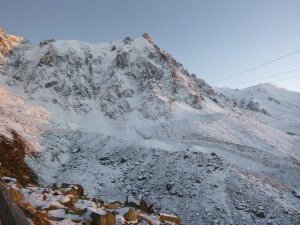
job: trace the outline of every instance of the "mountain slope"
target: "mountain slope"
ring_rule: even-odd
[[[288,132],[292,134],[294,133],[298,135],[300,134],[299,123],[300,125],[300,97],[299,93],[287,90],[276,86],[271,84],[262,84],[240,90],[226,89],[217,89],[221,92],[226,95],[227,95],[236,100],[240,107],[247,109],[252,115],[273,127]]]
[[[172,213],[180,214],[185,224],[244,224],[263,224],[268,220],[282,224],[297,224],[300,219],[299,199],[293,195],[300,189],[299,172],[299,148],[300,138],[298,134],[293,135],[287,134],[285,130],[269,124],[266,119],[270,116],[259,112],[253,113],[241,105],[238,98],[223,94],[221,90],[216,91],[204,81],[188,73],[181,64],[156,46],[148,35],[134,39],[127,38],[123,40],[102,44],[93,44],[76,41],[44,41],[37,46],[25,41],[14,47],[1,62],[0,77],[2,87],[8,91],[20,96],[29,104],[44,108],[48,123],[40,125],[38,121],[33,123],[43,131],[35,135],[40,145],[35,148],[36,154],[26,157],[26,163],[38,174],[40,184],[49,185],[54,182],[81,183],[90,195],[101,196],[107,200],[112,198],[124,201],[127,195],[144,195],[148,201],[157,203],[157,208]],[[266,109],[270,114],[278,117],[277,108],[270,107]],[[299,94],[295,93],[295,112],[297,112],[298,99]],[[284,112],[284,103],[277,106]],[[12,115],[5,120],[13,120],[16,116]],[[0,105],[9,105],[3,99]],[[294,131],[300,125],[298,119]],[[9,124],[4,129],[11,129]]]

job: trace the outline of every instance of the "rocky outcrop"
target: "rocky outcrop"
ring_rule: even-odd
[[[66,223],[75,224],[81,223],[87,225],[105,225],[128,224],[132,223],[137,224],[149,224],[147,225],[158,224],[161,222],[168,224],[181,225],[180,218],[172,215],[164,214],[156,214],[153,210],[150,212],[146,202],[142,199],[137,207],[128,207],[119,202],[110,202],[99,204],[99,199],[92,199],[85,195],[81,185],[72,185],[64,183],[59,187],[55,184],[49,188],[45,188],[34,186],[21,186],[14,178],[3,177],[2,180],[5,184],[11,195],[13,200],[19,205],[29,219],[36,225],[49,225],[54,224],[58,221]]]
[[[26,142],[14,129],[11,133],[12,137],[11,139],[3,135],[0,135],[0,175],[5,176],[12,176],[17,178],[21,184],[27,184],[31,183],[36,184],[37,178],[36,176],[24,161],[25,156],[29,151],[28,146]]]
[[[251,101],[249,101],[246,107],[248,109],[256,112],[260,112],[266,115],[270,116],[270,113],[265,110],[266,109],[261,108],[259,103],[258,102],[254,102],[252,99]]]
[[[13,49],[14,48],[18,46],[21,43],[25,41],[22,37],[19,37],[14,35],[10,35],[6,34],[2,28],[0,26],[0,60],[6,55],[10,53]]]

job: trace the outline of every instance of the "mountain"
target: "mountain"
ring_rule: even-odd
[[[267,84],[238,91],[214,88],[188,71],[170,55],[156,46],[148,33],[141,36],[102,44],[94,44],[72,40],[66,41],[46,40],[35,46],[22,38],[16,39],[21,40],[7,51],[2,51],[3,56],[0,60],[1,104],[2,135],[11,139],[11,129],[18,133],[29,145],[25,162],[37,176],[40,185],[50,185],[54,183],[80,183],[90,196],[99,196],[106,201],[112,199],[124,201],[128,195],[143,196],[149,202],[156,203],[156,210],[180,215],[184,224],[294,224],[300,223],[300,205],[298,193],[300,189],[300,157],[300,122],[299,117],[292,117],[293,123],[283,118],[291,114],[300,114],[300,93],[290,92]],[[15,42],[2,32],[1,47]]]

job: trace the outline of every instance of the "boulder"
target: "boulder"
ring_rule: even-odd
[[[32,220],[35,225],[51,225],[52,223],[47,219],[47,215],[46,213],[38,212],[34,215],[34,218]]]
[[[168,224],[169,223],[178,225],[182,225],[180,218],[176,216],[167,214],[162,214],[160,215],[160,219],[163,223],[164,222]]]
[[[121,208],[122,204],[120,202],[116,201],[112,202],[109,202],[104,205],[105,208],[110,209],[117,209]]]
[[[294,196],[298,198],[300,198],[300,191],[293,191]]]
[[[137,219],[137,215],[136,211],[132,208],[129,208],[128,212],[126,213],[125,213],[123,217],[128,221],[136,221]]]
[[[106,212],[106,214],[101,214],[94,212],[92,212],[90,216],[91,216],[92,222],[93,225],[116,225],[116,218],[115,213],[111,212]]]
[[[24,196],[19,190],[12,188],[10,189],[9,190],[10,194],[13,200],[18,204],[21,202],[24,197]]]
[[[257,217],[261,218],[265,218],[265,213],[262,211],[258,211],[256,214]]]
[[[80,197],[84,195],[84,190],[82,186],[78,184],[74,185],[72,185],[70,190],[67,191],[67,194],[70,195],[76,195],[80,196]]]

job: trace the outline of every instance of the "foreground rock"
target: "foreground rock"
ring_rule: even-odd
[[[161,214],[161,215],[154,213],[152,205],[148,206],[144,199],[139,200],[132,197],[128,198],[127,204],[134,206],[134,207],[125,206],[119,202],[109,202],[105,203],[97,198],[92,199],[85,195],[81,185],[72,185],[63,183],[59,188],[56,183],[52,187],[46,188],[31,185],[23,187],[13,178],[6,177],[2,177],[2,181],[6,186],[10,193],[13,200],[17,203],[34,225],[68,224],[101,225],[134,224],[146,224],[151,225],[160,224],[181,225],[181,221],[179,217],[173,215]],[[133,205],[131,201],[135,201],[137,204]],[[151,213],[148,212],[151,207]]]

